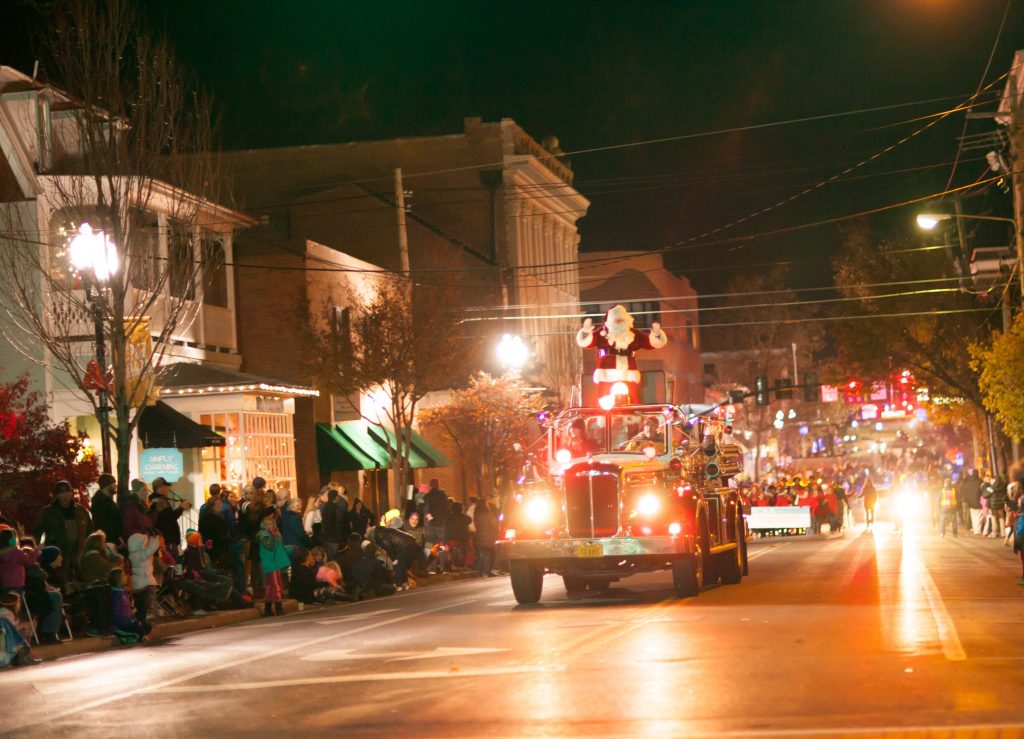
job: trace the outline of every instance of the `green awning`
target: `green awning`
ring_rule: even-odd
[[[396,442],[394,432],[379,426],[372,426],[361,421],[347,421],[335,425],[317,424],[317,447],[319,467],[322,474],[327,477],[332,471],[350,471],[384,469],[391,467],[388,445]],[[419,435],[413,432],[409,457],[412,468],[417,469],[444,467],[450,464],[449,460]]]
[[[316,433],[318,461],[321,473],[328,477],[331,471],[351,471],[366,470],[387,467],[387,462],[380,464],[377,459],[367,454],[355,443],[344,434],[337,427],[327,424],[318,424]]]
[[[413,431],[411,435],[410,464],[413,469],[420,469],[446,467],[451,464],[447,458],[428,443],[424,438]],[[369,426],[369,432],[380,445],[394,445],[398,443],[393,430],[382,426]]]

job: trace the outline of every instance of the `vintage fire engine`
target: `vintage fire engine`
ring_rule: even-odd
[[[548,427],[546,458],[547,475],[539,471],[521,482],[506,510],[503,538],[498,544],[498,557],[508,559],[516,602],[529,605],[540,600],[545,573],[561,574],[567,592],[607,589],[612,582],[639,572],[670,570],[678,597],[696,596],[705,585],[721,580],[724,584],[737,584],[747,572],[746,532],[741,501],[735,490],[728,488],[727,480],[741,471],[741,454],[721,422],[690,418],[683,410],[671,405],[640,405],[602,409],[574,408],[561,412]],[[534,468],[546,466],[540,459]]]

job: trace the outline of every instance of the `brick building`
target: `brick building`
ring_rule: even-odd
[[[509,118],[491,124],[469,118],[460,134],[225,153],[222,160],[240,208],[257,217],[260,223],[238,239],[235,254],[240,347],[246,372],[276,377],[300,385],[311,381],[302,358],[299,306],[331,295],[343,309],[351,284],[373,279],[372,271],[401,269],[395,169],[402,168],[409,261],[415,282],[452,284],[473,295],[475,311],[465,317],[484,318],[495,343],[504,332],[520,332],[532,342],[534,361],[527,371],[528,378],[564,395],[580,370],[579,353],[572,341],[575,319],[531,318],[525,321],[491,321],[507,305],[578,304],[578,278],[574,265],[578,252],[577,222],[590,205],[572,186],[573,174],[552,140],[543,148]],[[318,399],[295,399],[296,465],[299,491],[311,490],[328,475],[316,455],[316,425],[349,421],[347,404],[324,394]],[[345,272],[330,271],[344,265]]]

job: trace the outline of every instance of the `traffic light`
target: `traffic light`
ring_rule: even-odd
[[[757,376],[755,379],[755,403],[759,406],[766,406],[770,404],[768,381],[765,376]]]
[[[776,399],[781,400],[785,400],[792,399],[793,395],[793,391],[790,379],[786,378],[776,378],[775,383]]]
[[[815,373],[806,373],[804,377],[804,398],[805,402],[818,402],[820,399],[820,387]]]

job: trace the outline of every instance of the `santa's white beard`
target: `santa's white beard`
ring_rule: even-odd
[[[626,326],[619,330],[613,331],[611,327],[606,326],[607,335],[606,337],[609,344],[614,348],[620,350],[625,350],[632,342],[634,338],[634,334],[630,327]]]

